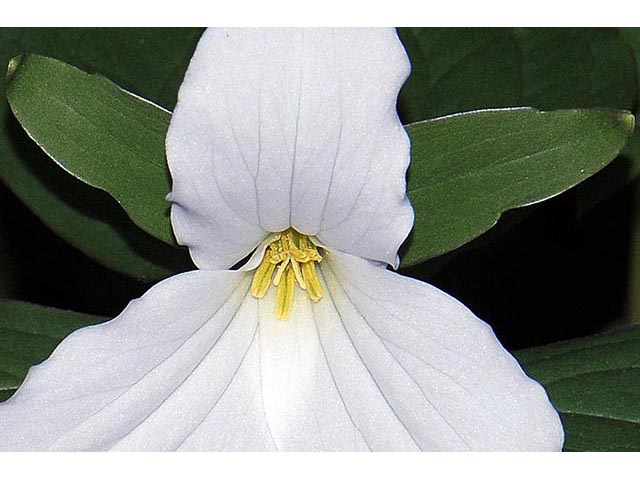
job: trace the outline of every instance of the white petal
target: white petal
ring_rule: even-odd
[[[170,450],[184,448],[191,450],[264,450],[273,448],[262,411],[259,387],[259,362],[257,334],[257,301],[247,294],[252,276],[244,272],[205,272],[199,271],[175,276],[157,285],[141,298],[131,303],[118,318],[105,324],[79,330],[64,340],[48,360],[30,371],[24,384],[10,400],[0,406],[0,450]]]
[[[331,302],[320,301],[314,308],[319,334],[337,385],[348,409],[358,415],[354,419],[371,448],[384,450],[404,447],[402,434],[409,437],[413,447],[423,450],[560,450],[563,442],[563,430],[557,413],[551,405],[543,388],[524,374],[515,359],[504,350],[489,327],[455,299],[427,284],[406,278],[372,265],[365,260],[332,252],[321,265]]]
[[[367,443],[352,417],[361,413],[348,410],[337,386],[323,346],[320,342],[316,315],[309,298],[298,289],[291,317],[287,322],[274,318],[275,304],[275,293],[271,290],[259,306],[260,323],[259,327],[262,386],[265,413],[275,444],[280,451],[346,451],[369,450]]]
[[[325,298],[313,305],[302,291],[297,291],[290,320],[285,322],[274,318],[274,294],[273,288],[259,306],[260,365],[264,411],[274,444],[280,450],[401,450],[560,450],[564,436],[559,418],[540,385],[525,376],[517,363],[501,346],[489,328],[457,301],[429,285],[401,277],[355,257],[330,252],[320,266]]]
[[[560,422],[541,387],[524,375],[513,358],[504,351],[487,326],[456,301],[431,286],[395,275],[352,256],[330,253],[320,265],[325,297],[315,305],[298,290],[290,321],[275,320],[274,289],[261,302],[248,295],[251,272],[194,272],[173,277],[157,285],[111,322],[75,332],[60,345],[49,360],[32,370],[16,395],[0,407],[0,450],[516,450],[561,449],[563,435]]]
[[[360,256],[396,264],[396,251],[412,226],[413,212],[405,194],[405,173],[409,160],[409,141],[395,111],[397,93],[410,70],[407,57],[394,29],[209,29],[203,35],[185,77],[167,137],[167,155],[173,178],[172,200],[178,205],[172,209],[172,220],[177,239],[190,247],[195,263],[203,269],[230,265],[250,252],[268,232],[282,231],[292,226],[303,233],[317,236],[325,245]]]

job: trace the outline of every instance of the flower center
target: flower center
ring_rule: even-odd
[[[274,236],[267,248],[262,262],[255,272],[252,281],[251,292],[253,296],[259,299],[265,296],[272,282],[277,287],[276,298],[276,317],[283,320],[287,320],[290,314],[296,283],[306,292],[312,301],[317,302],[322,298],[322,290],[315,264],[323,260],[317,248],[307,235],[301,234],[291,228]]]

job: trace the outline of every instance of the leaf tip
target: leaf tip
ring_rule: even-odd
[[[627,111],[623,111],[621,115],[620,121],[624,126],[627,133],[627,136],[631,136],[635,128],[635,117],[633,113]]]
[[[10,59],[7,67],[6,78],[6,84],[10,84],[16,72],[22,63],[25,55],[19,55]]]

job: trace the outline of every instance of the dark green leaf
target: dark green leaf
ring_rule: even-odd
[[[545,386],[553,403],[561,414],[566,434],[565,449],[576,451],[640,451],[640,327],[636,326],[624,330],[515,352],[527,373]]]
[[[522,94],[521,58],[514,38],[509,29],[491,28],[402,28],[397,30],[411,59],[412,72],[399,97],[399,110],[404,123],[420,121],[424,119],[461,111],[492,107],[519,105]]]
[[[639,29],[587,28],[504,28],[500,29],[432,28],[399,29],[399,34],[413,62],[411,75],[399,98],[399,111],[405,122],[415,122],[440,115],[479,108],[521,106],[530,106],[546,110],[572,108],[605,107],[631,110],[637,103],[638,78],[634,53],[640,45]],[[615,162],[602,173],[578,187],[578,209],[583,212],[636,178],[640,168],[636,166],[636,154],[633,139],[622,159]]]
[[[530,72],[525,76],[526,102],[541,109],[599,106],[632,110],[637,102],[638,83],[637,66],[634,50],[634,29],[570,28],[553,29],[542,28],[538,29],[514,29],[525,58],[524,65]],[[637,152],[640,141],[640,134],[636,131],[617,160],[597,175],[577,187],[576,192],[578,214],[583,215],[596,205],[635,179],[640,173],[640,157]]]
[[[140,279],[151,280],[164,277],[176,271],[192,268],[186,251],[169,248],[135,226],[111,197],[88,186],[61,171],[35,146],[18,125],[5,102],[0,101],[0,114],[4,120],[0,133],[0,177],[51,229],[94,259],[108,267]],[[107,29],[81,28],[8,28],[0,30],[0,58],[4,66],[15,55],[27,52],[46,54],[74,64],[91,71],[97,70],[124,86],[169,108],[173,107],[179,85],[194,47],[201,33],[201,29],[111,28]]]
[[[631,110],[636,98],[637,80],[633,51],[617,29],[588,28],[400,28],[399,33],[412,62],[412,74],[400,93],[399,110],[404,123],[415,122],[447,114],[483,108],[530,106],[546,110],[571,108],[605,107]]]
[[[637,115],[640,110],[640,28],[621,28],[622,35],[633,51],[634,63],[639,81],[636,96],[635,111]],[[623,156],[627,158],[629,162],[634,164],[629,168],[630,174],[628,178],[636,178],[640,173],[640,130],[634,132],[634,134],[623,151]]]
[[[582,215],[588,212],[599,203],[635,180],[640,176],[640,130],[636,129],[621,154],[619,159],[610,166],[602,174],[595,177],[577,189],[577,206],[579,214]],[[639,76],[640,73],[640,28],[622,28],[621,33],[635,55],[630,65],[635,67]],[[640,89],[636,95],[636,116],[638,111]]]
[[[576,194],[577,214],[581,216],[585,215],[601,202],[605,200],[625,186],[630,184],[640,176],[640,129],[636,128],[623,149],[618,158],[597,175],[595,175],[576,187]]]
[[[175,272],[192,268],[185,251],[170,246],[145,233],[131,221],[122,209],[106,193],[89,186],[69,175],[48,159],[39,157],[39,148],[29,140],[24,151],[34,151],[29,164],[23,164],[18,157],[7,157],[3,159],[6,169],[4,178],[20,198],[28,198],[29,207],[51,228],[69,243],[107,267],[143,281],[149,281],[169,276]]]
[[[172,109],[176,101],[178,89],[191,56],[203,29],[199,28],[1,28],[0,33],[0,47],[4,64],[17,55],[27,53],[35,53],[59,59],[90,72],[99,72],[124,88],[144,97],[152,100],[168,109]]]
[[[26,55],[12,59],[7,76],[7,98],[16,117],[35,142],[63,168],[86,183],[110,193],[123,207],[134,222],[150,234],[168,243],[174,243],[169,216],[169,204],[165,198],[170,189],[170,181],[164,153],[164,141],[170,118],[170,113],[123,90],[102,76],[88,74],[60,61],[36,55]]]
[[[522,99],[523,104],[546,110],[572,108],[605,107],[631,110],[634,104],[637,88],[637,80],[633,53],[618,30],[599,28],[517,28],[513,30],[522,55],[523,85]]]
[[[99,323],[105,320],[101,317],[45,307],[18,301],[6,300],[0,302],[0,401],[9,397],[22,382],[29,368],[45,360],[52,352],[62,339],[78,328],[89,325]]]
[[[568,110],[552,112],[541,112],[534,109],[488,110],[450,116],[409,125],[407,129],[412,139],[412,162],[409,170],[408,191],[416,212],[415,226],[403,256],[403,266],[411,265],[454,249],[468,242],[493,226],[504,211],[544,200],[573,186],[598,171],[616,156],[633,130],[634,119],[630,113],[610,110]]]

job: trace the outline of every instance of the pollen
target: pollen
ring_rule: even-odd
[[[258,299],[264,298],[272,282],[276,289],[276,317],[285,321],[289,318],[294,298],[296,284],[305,291],[312,301],[317,302],[322,298],[323,293],[317,270],[317,263],[321,262],[322,258],[316,246],[307,235],[301,234],[293,229],[289,229],[281,233],[275,235],[267,247],[262,262],[256,270],[253,277],[251,288],[252,295]]]

